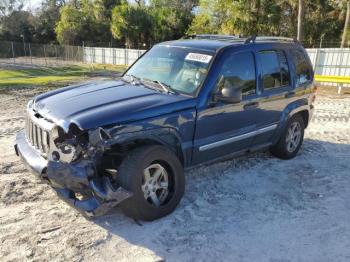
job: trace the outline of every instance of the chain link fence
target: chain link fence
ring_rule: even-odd
[[[61,66],[71,64],[80,63],[84,62],[84,56],[83,47],[79,46],[60,45],[44,44],[23,43],[17,42],[0,41],[0,64],[14,64],[27,65],[50,66]]]
[[[126,65],[130,65],[145,52],[146,47],[141,45],[140,49],[115,48],[108,45],[105,47],[101,47],[100,43],[95,45],[92,43],[88,43],[88,46],[83,45],[79,46],[44,44],[40,44],[0,41],[0,64],[34,65],[41,66],[61,66],[78,63],[97,64]],[[316,41],[312,43],[307,41],[303,42],[305,47],[311,46],[315,48],[306,48],[313,64],[315,73],[321,75],[329,75],[350,76],[350,46],[347,48],[339,48],[341,42],[337,41],[323,41]]]

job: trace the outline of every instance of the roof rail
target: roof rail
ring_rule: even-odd
[[[280,41],[295,42],[295,39],[286,37],[282,37],[266,36],[260,36],[256,38],[256,40],[265,41]]]
[[[256,39],[256,35],[254,35],[250,37],[245,40],[245,44],[252,43],[254,43]]]
[[[189,35],[186,37],[184,38],[191,39],[203,39],[220,40],[230,41],[235,40],[239,40],[244,41],[239,36],[229,35],[225,35],[207,34],[195,34],[193,35]]]
[[[248,38],[247,38],[245,42],[246,44],[249,43],[255,43],[257,41],[276,41],[293,42],[297,42],[299,41],[293,38],[284,37],[266,36],[253,36]]]
[[[272,36],[258,36],[254,35],[250,37],[246,38],[244,38],[240,36],[228,35],[208,34],[195,34],[191,35],[188,35],[182,38],[187,39],[201,39],[212,40],[229,41],[233,41],[231,42],[238,41],[246,43],[244,44],[254,43],[260,41],[267,41],[286,42],[292,42],[299,43],[299,41],[295,39],[286,37]]]

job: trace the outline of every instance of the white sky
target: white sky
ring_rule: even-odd
[[[40,6],[40,5],[42,1],[43,0],[27,0],[26,4],[25,5],[25,9],[26,9],[29,10],[27,9],[33,10]]]
[[[27,0],[25,5],[25,9],[30,10],[34,10],[39,7],[42,1],[43,0]],[[129,2],[133,2],[133,0],[129,0]],[[147,0],[146,0],[146,2],[147,4]]]
[[[34,12],[40,7],[40,4],[44,1],[42,0],[26,0],[24,6],[24,10],[26,10]],[[134,3],[134,0],[128,0],[128,2],[133,3]],[[144,1],[147,3],[150,1],[146,0]]]

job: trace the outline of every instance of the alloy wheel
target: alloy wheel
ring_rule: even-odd
[[[287,132],[286,141],[287,149],[290,153],[294,152],[297,148],[301,140],[302,133],[301,131],[301,127],[299,122],[293,122],[289,128]]]
[[[146,168],[144,170],[142,182],[142,186],[141,186],[145,199],[151,204],[156,207],[158,207],[165,203],[166,200],[169,193],[169,176],[167,170],[160,164],[156,163],[152,164]]]

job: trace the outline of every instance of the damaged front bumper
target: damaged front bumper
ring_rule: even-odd
[[[104,176],[98,176],[94,162],[89,160],[83,160],[68,164],[54,161],[49,161],[44,158],[28,143],[23,130],[17,133],[15,144],[15,150],[17,155],[21,157],[26,166],[42,180],[50,184],[57,193],[59,197],[85,215],[90,217],[104,214],[117,205],[131,196],[131,193],[125,190],[121,186],[116,189],[112,186],[109,178]],[[82,199],[78,198],[77,195],[82,193],[85,197]]]

